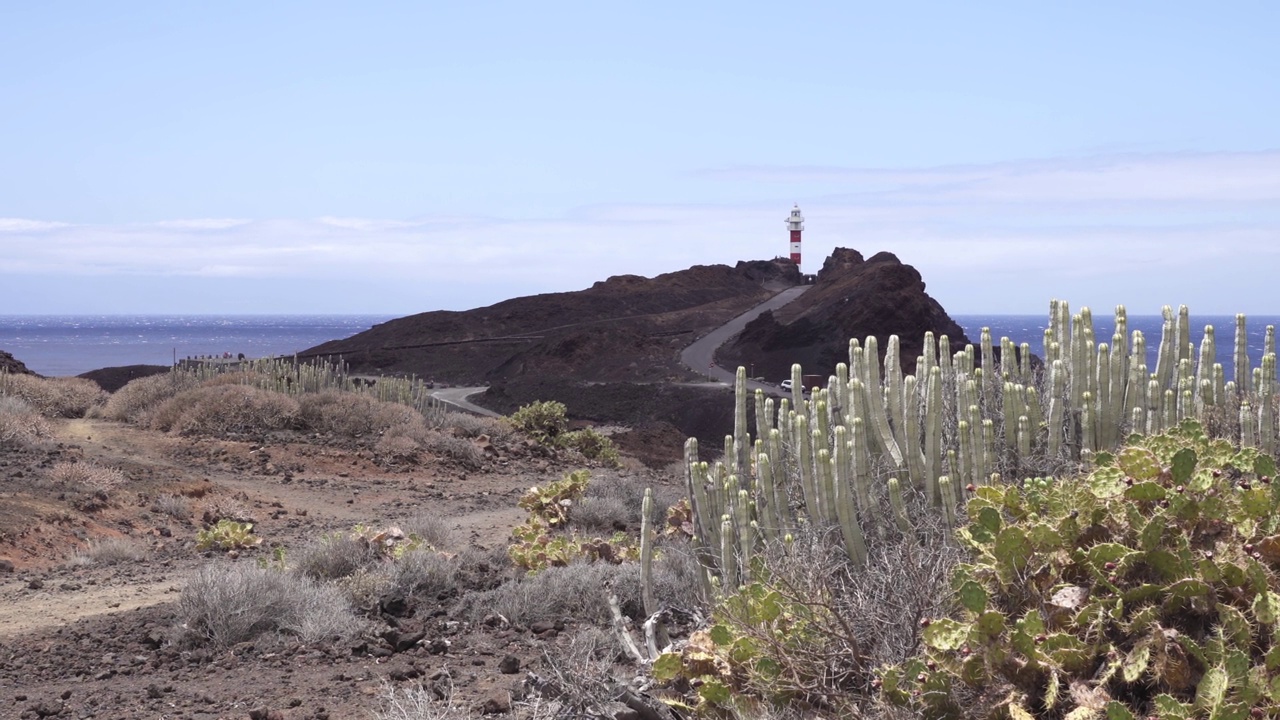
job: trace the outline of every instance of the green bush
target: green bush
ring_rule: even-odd
[[[621,466],[620,456],[611,439],[592,428],[587,428],[562,434],[560,442],[561,445],[579,452],[588,459],[598,461],[610,467],[616,468]]]
[[[972,559],[953,573],[953,590],[961,608],[954,616],[922,620],[920,634],[924,647],[919,656],[881,671],[882,693],[887,700],[927,718],[993,717],[1028,718],[1246,718],[1261,708],[1280,708],[1280,683],[1272,680],[1280,666],[1280,523],[1280,483],[1273,484],[1275,461],[1252,448],[1235,449],[1229,442],[1209,439],[1198,424],[1185,422],[1171,433],[1134,439],[1116,454],[1098,453],[1093,471],[1084,478],[1030,481],[1023,487],[978,487],[966,506],[970,523],[958,532]]]
[[[514,427],[544,444],[556,444],[560,436],[566,432],[568,426],[566,405],[556,401],[539,401],[521,407],[509,417]]]

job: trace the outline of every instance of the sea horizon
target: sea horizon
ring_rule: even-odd
[[[34,372],[50,377],[73,376],[98,369],[132,365],[169,365],[189,357],[230,355],[252,357],[286,357],[328,341],[348,337],[400,316],[387,314],[207,314],[187,313],[179,314],[46,314],[0,315],[0,351],[8,352]]]
[[[247,358],[286,357],[328,341],[346,338],[384,322],[413,314],[182,313],[178,314],[104,314],[31,313],[0,315],[0,351],[8,352],[34,372],[51,377],[79,375],[97,369],[133,365],[168,365],[189,357],[245,354]],[[983,327],[990,327],[995,344],[1005,335],[1018,344],[1028,343],[1035,355],[1042,355],[1043,331],[1049,322],[1046,314],[995,313],[951,315],[976,345]],[[1235,330],[1235,315],[1192,315],[1191,340],[1199,347],[1205,325],[1214,325],[1218,359],[1230,373]],[[1149,366],[1153,368],[1160,339],[1162,316],[1157,315],[1128,315],[1129,331],[1142,330],[1146,339]],[[1266,326],[1280,324],[1280,315],[1247,315],[1250,361],[1255,365],[1260,363]],[[1095,336],[1098,342],[1110,342],[1115,319],[1109,315],[1094,315]]]

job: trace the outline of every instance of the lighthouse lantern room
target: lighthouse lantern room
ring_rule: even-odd
[[[790,231],[790,259],[799,267],[801,263],[801,237],[803,229],[803,223],[804,219],[797,203],[791,211],[790,215],[786,222]]]

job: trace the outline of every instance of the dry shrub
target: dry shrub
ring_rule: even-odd
[[[226,647],[267,634],[294,635],[304,643],[351,638],[359,632],[360,624],[351,611],[341,590],[297,574],[240,564],[216,564],[200,568],[189,581],[178,602],[178,612],[190,637],[195,641]]]
[[[15,396],[0,395],[0,447],[26,448],[35,446],[53,436],[53,429],[49,422],[24,400]]]
[[[190,518],[192,514],[190,503],[184,498],[178,495],[163,495],[154,500],[151,507],[152,511],[166,515],[176,520],[184,521]]]
[[[383,572],[389,580],[386,589],[389,594],[398,594],[405,597],[416,596],[437,599],[449,596],[458,590],[458,575],[461,562],[458,556],[448,555],[430,550],[421,549],[407,552],[384,568]]]
[[[95,492],[108,493],[125,482],[126,478],[123,472],[118,469],[101,467],[88,462],[57,462],[48,471],[48,478],[59,485],[83,488]]]
[[[452,547],[452,532],[449,526],[449,520],[438,514],[418,514],[401,522],[397,525],[407,534],[418,537],[428,546],[437,550],[444,550]]]
[[[421,450],[420,445],[410,437],[399,435],[382,437],[373,449],[379,461],[390,464],[415,464],[419,461]]]
[[[571,618],[588,622],[607,623],[611,617],[607,599],[610,591],[617,592],[625,614],[638,618],[642,613],[640,595],[639,568],[635,563],[620,565],[581,562],[559,567],[551,567],[534,575],[520,576],[492,590],[469,593],[464,601],[477,621],[491,613],[498,613],[514,624],[527,626],[531,622],[560,620]]]
[[[387,429],[375,449],[386,461],[401,462],[417,462],[419,451],[424,451],[438,458],[451,460],[469,468],[478,468],[484,463],[484,453],[476,444],[467,439],[434,429],[429,429],[421,419],[415,418],[408,422],[395,425]],[[411,441],[417,449],[412,449],[405,439]]]
[[[165,374],[136,379],[131,381],[110,396],[101,413],[103,418],[120,422],[128,422],[146,426],[150,424],[149,414],[167,400],[184,391],[194,388],[199,383],[192,374],[176,372]]]
[[[89,409],[106,401],[108,395],[93,381],[82,378],[40,378],[35,376],[6,374],[0,380],[0,393],[20,398],[38,412],[46,417],[72,418],[83,417]]]
[[[364,538],[348,534],[334,534],[304,547],[298,554],[294,567],[296,571],[309,578],[317,580],[334,580],[348,577],[378,562],[380,558],[372,546]]]
[[[781,694],[803,700],[840,699],[835,708],[840,716],[873,716],[884,711],[870,686],[875,667],[902,662],[919,650],[921,618],[945,616],[951,607],[950,574],[963,557],[939,510],[929,506],[917,492],[907,502],[913,530],[905,535],[891,525],[882,526],[868,546],[869,558],[864,566],[853,566],[844,552],[838,528],[814,528],[795,533],[791,543],[772,543],[762,558],[767,588],[779,592],[785,604],[803,605],[812,610],[805,643],[771,643],[769,631],[749,620],[731,615],[731,605],[721,606],[717,620],[730,626],[733,633],[758,641],[769,659],[784,670],[777,678],[749,677],[753,696],[772,697]],[[893,517],[886,502],[879,513],[881,518]]]
[[[135,562],[145,559],[147,555],[146,549],[128,538],[111,538],[91,543],[83,552],[77,553],[72,562],[79,564],[97,564],[108,565],[126,562]]]
[[[593,475],[580,503],[573,509],[571,523],[587,533],[610,534],[616,531],[638,528],[640,524],[645,490],[650,484],[650,480],[617,473],[605,473]],[[661,523],[669,503],[665,493],[655,492],[655,506],[652,520]]]
[[[408,425],[422,422],[421,414],[406,405],[381,401],[361,394],[337,391],[304,394],[299,399],[299,417],[306,428],[316,432],[324,432],[351,437],[370,435],[383,432],[395,426]]]
[[[487,435],[493,442],[508,442],[516,436],[516,429],[504,418],[484,417],[468,413],[454,412],[446,412],[430,427],[444,431],[449,431],[458,436],[469,438],[476,438],[482,435]]]
[[[448,459],[469,468],[478,468],[484,464],[484,454],[474,443],[469,440],[436,431],[427,431],[420,442],[423,448],[436,457]]]
[[[700,576],[704,571],[688,541],[678,540],[660,545],[653,564],[652,577],[655,598],[661,607],[672,607],[688,610],[700,609],[705,603],[702,593],[702,582]]]
[[[299,409],[297,401],[283,394],[240,385],[220,385],[186,390],[165,401],[151,413],[150,424],[151,429],[188,435],[224,436],[235,433],[258,433],[292,428],[296,425]]]

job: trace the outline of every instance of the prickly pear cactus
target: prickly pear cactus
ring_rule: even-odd
[[[958,609],[953,617],[922,620],[922,652],[908,662],[881,670],[880,683],[884,698],[928,718],[1205,718],[1280,717],[1280,518],[1280,483],[1273,483],[1275,461],[1258,451],[1208,439],[1196,423],[1185,422],[1163,435],[1133,439],[1117,453],[1097,453],[1093,471],[1086,477],[976,488],[967,505],[968,524],[956,531],[972,552],[972,562],[959,567],[952,580]]]

